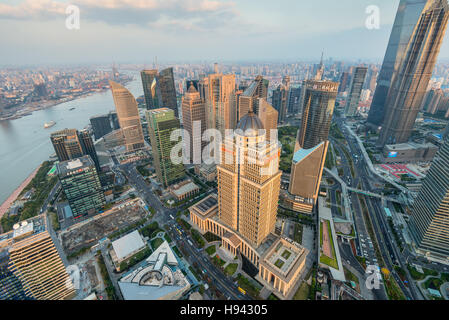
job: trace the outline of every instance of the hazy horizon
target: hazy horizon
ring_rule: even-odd
[[[241,62],[245,61],[260,62],[274,61],[279,62],[318,61],[323,50],[326,58],[331,57],[335,60],[345,61],[381,63],[384,55],[399,1],[369,0],[315,0],[282,0],[275,2],[264,0],[115,0],[74,0],[69,3],[80,7],[80,30],[68,30],[65,25],[67,15],[65,11],[69,2],[64,0],[3,0],[0,6],[0,29],[9,31],[3,34],[0,66],[47,65],[81,65],[103,64],[114,61],[119,64],[151,64],[156,55],[160,63],[179,61],[188,62]],[[365,11],[369,5],[377,5],[380,10],[380,29],[369,30],[364,26],[368,15]],[[449,42],[447,34],[440,52],[440,60],[449,59]]]

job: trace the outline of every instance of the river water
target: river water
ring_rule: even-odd
[[[4,202],[9,196],[43,161],[47,160],[54,150],[50,141],[50,134],[55,131],[67,128],[83,129],[89,122],[89,118],[94,115],[103,114],[115,109],[111,92],[109,91],[100,92],[42,110],[34,112],[30,115],[16,120],[0,121],[0,204]],[[135,77],[133,81],[129,82],[126,86],[136,98],[144,93],[138,72],[125,72]],[[52,127],[44,130],[44,123],[54,120],[56,124]],[[71,107],[76,109],[70,111]]]

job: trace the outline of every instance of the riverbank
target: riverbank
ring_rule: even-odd
[[[16,107],[17,109],[5,115],[0,116],[0,122],[3,121],[14,120],[19,119],[23,117],[31,115],[33,112],[43,110],[65,103],[83,98],[100,93],[106,92],[110,90],[110,87],[105,87],[100,89],[96,89],[78,94],[69,96],[56,100],[49,100],[41,102],[36,102],[30,103],[26,106],[24,105]],[[134,79],[123,79],[119,82],[126,86],[130,82]]]
[[[3,203],[0,207],[0,220],[21,193],[32,180],[35,177],[41,166],[41,165],[33,171],[22,183],[17,189],[13,191],[13,192]]]

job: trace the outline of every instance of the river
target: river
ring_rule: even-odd
[[[109,91],[100,92],[42,110],[36,111],[30,115],[16,120],[0,121],[0,205],[4,202],[10,195],[43,161],[48,160],[50,155],[55,153],[49,137],[52,132],[66,128],[82,129],[90,123],[89,118],[94,115],[103,114],[115,109],[111,92]],[[143,91],[139,72],[125,72],[135,77],[126,86],[136,98],[142,95]],[[52,127],[44,130],[44,123],[54,120],[56,124]],[[71,107],[76,109],[70,111]]]

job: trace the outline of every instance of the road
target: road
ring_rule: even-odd
[[[195,262],[201,270],[204,270],[208,277],[212,278],[213,285],[222,293],[227,297],[236,300],[246,300],[250,298],[241,294],[238,290],[238,286],[211,262],[207,254],[202,250],[193,245],[194,241],[171,216],[176,217],[177,212],[181,211],[190,205],[190,203],[185,204],[181,207],[177,208],[168,208],[163,205],[159,199],[150,189],[148,184],[136,169],[135,164],[131,163],[120,166],[120,168],[128,179],[128,183],[133,187],[142,199],[146,202],[148,206],[153,208],[157,211],[155,218],[160,225],[165,225],[170,235],[176,242],[179,247],[184,249],[188,254],[186,258],[192,266]],[[214,192],[214,188],[207,191],[208,194]],[[176,228],[181,231],[181,235],[176,231],[175,233]]]
[[[384,212],[384,207],[381,199],[364,196],[361,196],[366,200],[367,207],[372,223],[374,233],[378,243],[381,255],[386,267],[389,271],[400,287],[407,299],[422,299],[422,295],[416,287],[407,269],[406,260],[399,249],[388,224],[387,218]],[[342,131],[348,144],[349,153],[357,159],[354,163],[355,178],[352,184],[354,188],[360,187],[360,189],[374,192],[382,182],[368,170],[367,164],[355,139],[345,128]],[[406,280],[410,286],[407,287],[394,269],[394,265],[400,266],[406,273]],[[363,214],[356,204],[354,208],[355,215],[363,220]],[[343,120],[336,118],[340,128],[344,128]],[[353,204],[359,202],[353,201]]]

